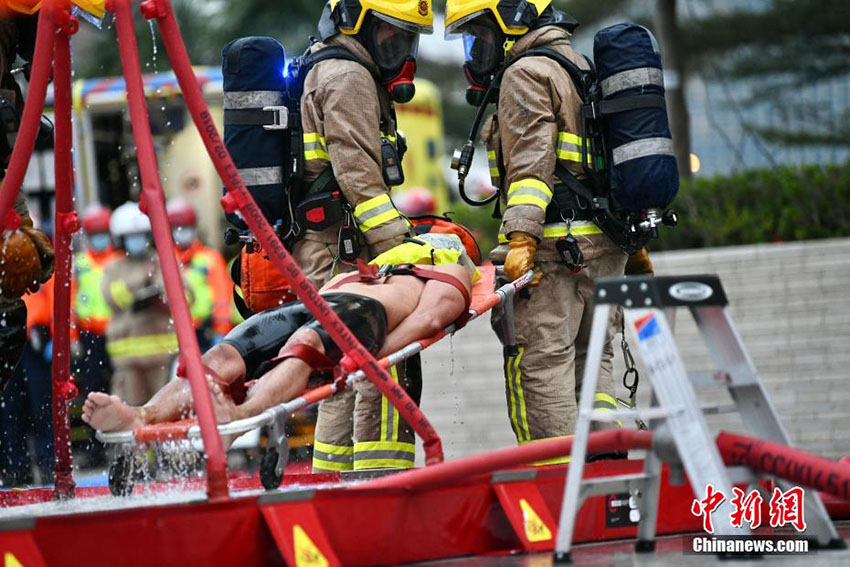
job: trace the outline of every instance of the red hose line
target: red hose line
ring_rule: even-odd
[[[721,431],[717,438],[717,446],[726,464],[733,466],[746,466],[757,472],[779,477],[800,485],[807,486],[845,500],[850,500],[850,464],[837,462],[780,444]]]
[[[294,292],[334,341],[393,405],[423,440],[427,465],[442,462],[443,456],[441,441],[432,425],[403,389],[360,343],[321,297],[283,245],[246,189],[212,119],[196,79],[169,0],[146,0],[141,6],[143,16],[149,19],[157,18],[163,41],[186,103],[215,167],[227,190],[227,194],[222,200],[223,207],[229,212],[239,211],[254,235],[268,253],[270,260],[291,285]]]
[[[0,228],[14,230],[20,226],[20,219],[13,207],[32,155],[39,128],[52,67],[52,61],[56,34],[55,17],[55,0],[49,0],[43,3],[40,13],[32,69],[27,96],[19,130],[14,145],[0,195]]]
[[[79,228],[73,202],[71,99],[71,74],[70,35],[76,28],[76,21],[70,18],[71,0],[63,0],[57,4],[57,13],[63,27],[56,36],[54,65],[55,150],[55,211],[54,228],[55,272],[53,314],[53,341],[54,345],[52,367],[53,427],[55,454],[55,487],[57,498],[70,498],[74,496],[68,403],[76,396],[77,392],[70,375],[70,328],[67,323],[70,319],[71,287],[71,235]]]
[[[431,467],[417,469],[378,479],[354,486],[349,489],[379,489],[398,488],[410,490],[423,490],[472,476],[493,472],[507,468],[564,456],[570,454],[574,438],[570,436],[543,440],[450,461]],[[652,442],[652,432],[618,429],[591,433],[588,440],[588,454],[625,451],[631,449],[650,449]]]
[[[154,149],[140,65],[132,13],[131,0],[116,0],[113,2],[120,53],[126,84],[131,120],[142,184],[142,204],[151,220],[154,240],[163,276],[167,297],[192,394],[194,408],[200,427],[206,455],[207,483],[208,496],[212,500],[227,498],[228,494],[226,464],[226,457],[218,430],[209,390],[206,383],[200,352],[177,261],[171,228],[167,219],[166,207]]]

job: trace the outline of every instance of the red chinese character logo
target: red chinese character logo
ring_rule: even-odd
[[[794,487],[783,493],[780,488],[775,487],[769,503],[770,527],[782,527],[789,523],[799,532],[805,531],[806,527],[804,515],[804,490],[800,487]]]
[[[692,504],[691,509],[692,514],[698,517],[703,516],[703,528],[706,533],[714,533],[713,525],[711,519],[711,513],[715,511],[726,498],[723,493],[715,490],[713,484],[708,484],[706,488],[706,494],[705,498],[701,500],[695,499]]]
[[[758,491],[754,490],[747,494],[738,487],[733,487],[733,491],[734,495],[731,502],[734,509],[730,516],[731,520],[731,525],[735,527],[742,527],[745,520],[748,523],[750,528],[754,530],[760,526],[762,522],[762,506],[764,499]]]

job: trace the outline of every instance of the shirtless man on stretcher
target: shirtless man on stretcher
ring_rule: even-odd
[[[471,286],[479,274],[459,237],[442,234],[424,234],[376,257],[369,266],[373,274],[359,273],[338,275],[319,290],[321,295],[367,350],[381,358],[425,337],[432,336],[467,313],[470,304]],[[218,421],[224,423],[250,417],[299,395],[306,387],[312,371],[333,368],[344,355],[302,304],[296,302],[256,314],[235,328],[217,345],[202,356]],[[95,392],[89,394],[84,404],[82,419],[95,429],[102,431],[125,431],[152,424],[174,421],[188,416],[193,405],[188,380],[173,380],[141,407],[129,406],[116,396]],[[256,379],[243,397],[240,386],[252,379]],[[390,268],[389,276],[377,270]]]

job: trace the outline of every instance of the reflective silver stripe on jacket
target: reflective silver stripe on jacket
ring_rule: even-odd
[[[260,108],[268,106],[277,106],[283,104],[283,93],[279,91],[246,91],[244,92],[224,92],[223,97],[223,109],[237,109]]]
[[[267,167],[263,168],[253,168],[239,169],[238,172],[245,185],[253,186],[279,184],[283,183],[283,169],[280,167]]]
[[[654,85],[664,88],[663,73],[661,69],[650,67],[646,67],[620,72],[600,82],[603,96],[607,97],[615,93],[631,88],[646,85]]]
[[[618,147],[613,150],[613,163],[615,166],[627,161],[643,157],[657,155],[674,155],[672,139],[664,137],[657,137],[638,140],[633,141]]]

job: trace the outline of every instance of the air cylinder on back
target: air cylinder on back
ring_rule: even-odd
[[[609,144],[611,175],[611,194],[615,202],[615,208],[635,212],[651,208],[665,208],[671,203],[679,188],[679,176],[666,109],[663,105],[664,89],[662,64],[656,40],[646,28],[630,23],[623,23],[606,28],[597,33],[594,43],[594,59],[604,101],[626,102],[641,95],[659,95],[659,105],[642,106],[606,115],[606,138]]]

